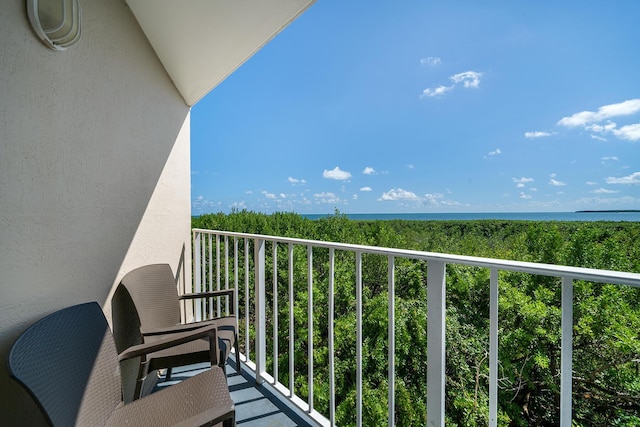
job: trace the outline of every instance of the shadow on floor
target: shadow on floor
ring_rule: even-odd
[[[227,381],[231,397],[235,404],[236,416],[236,425],[243,427],[290,427],[294,426],[315,427],[316,425],[303,411],[289,403],[278,398],[279,393],[268,384],[257,385],[254,378],[243,368],[242,373],[237,374],[235,361],[232,356],[227,367]],[[167,387],[199,373],[210,367],[207,363],[174,368],[170,381],[166,381],[161,377],[154,391]]]

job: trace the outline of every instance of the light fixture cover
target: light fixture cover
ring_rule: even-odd
[[[49,48],[56,50],[64,50],[78,42],[81,34],[81,23],[80,6],[78,0],[27,0],[27,8],[28,16],[32,26],[39,37]]]

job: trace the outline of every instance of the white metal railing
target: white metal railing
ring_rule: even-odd
[[[640,274],[437,253],[242,233],[197,229],[193,229],[194,292],[221,288],[221,272],[225,275],[225,288],[229,288],[229,275],[234,278],[236,309],[237,314],[239,276],[244,275],[245,331],[239,331],[245,338],[245,352],[237,358],[255,372],[257,382],[267,381],[320,425],[335,425],[335,379],[334,330],[335,254],[337,250],[355,253],[356,302],[356,426],[362,426],[362,343],[362,254],[374,254],[388,257],[388,412],[389,426],[393,426],[395,418],[395,330],[394,326],[395,264],[397,258],[427,261],[427,356],[427,426],[444,426],[445,412],[445,360],[446,264],[480,267],[490,269],[489,406],[489,426],[496,426],[498,413],[498,282],[500,271],[519,272],[560,278],[562,283],[561,302],[561,367],[560,426],[570,427],[572,414],[572,375],[573,281],[579,280],[640,287]],[[273,248],[272,257],[277,258],[277,245],[286,245],[288,254],[289,328],[289,385],[278,382],[278,326],[277,317],[273,323],[274,344],[273,355],[274,365],[270,373],[266,364],[266,327],[265,242],[270,242]],[[313,248],[325,248],[329,250],[328,325],[329,375],[329,419],[320,413],[313,407],[313,309]],[[296,246],[305,247],[307,255],[308,299],[307,313],[308,335],[308,400],[304,401],[294,394],[294,300],[293,252]],[[269,301],[272,307],[277,307],[278,270],[274,259],[273,266],[273,295],[276,301]],[[250,317],[250,276],[254,278],[254,312]],[[255,335],[254,344],[255,360],[250,359],[251,347],[249,327],[252,321]],[[229,239],[233,239],[233,269],[229,265]],[[201,316],[205,306],[194,308],[195,317]],[[224,265],[221,265],[220,250],[222,244],[225,250]],[[244,273],[239,269],[238,258],[244,259]],[[239,249],[239,242],[243,244],[244,256]],[[215,285],[213,281],[213,271],[217,272]],[[253,258],[249,257],[253,246]]]

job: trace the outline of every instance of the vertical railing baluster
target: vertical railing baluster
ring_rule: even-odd
[[[232,307],[235,319],[236,319],[236,324],[239,324],[239,295],[238,288],[239,284],[238,255],[238,251],[239,247],[238,242],[239,238],[235,237],[233,238],[234,244],[234,294],[233,307]],[[239,355],[239,351],[238,350],[235,354],[237,372],[240,373],[241,371],[241,363]],[[236,331],[238,336],[235,339],[239,339],[239,331]],[[236,343],[236,347],[239,349],[239,343]]]
[[[294,365],[295,361],[294,352],[294,297],[295,299],[294,290],[294,281],[293,248],[293,243],[288,243],[288,274],[289,296],[289,391],[290,397],[294,397]]]
[[[278,293],[277,262],[277,241],[272,241],[273,275],[273,374],[274,384],[278,384],[278,312]]]
[[[244,254],[245,276],[245,361],[249,362],[250,358],[250,313],[250,295],[249,286],[250,276],[249,239],[244,237]]]
[[[393,427],[395,424],[395,260],[394,256],[388,256],[388,426]]]
[[[209,234],[207,239],[202,239],[203,262],[201,266],[202,270],[202,285],[201,287],[202,291],[206,291],[208,278],[207,277],[207,267],[211,268],[211,258],[210,251],[206,250],[211,247],[210,243],[207,247],[207,241],[210,241],[211,237]],[[206,299],[202,298],[199,298],[198,301],[201,308],[202,317],[198,321],[204,320],[207,315],[207,310]]]
[[[213,290],[213,261],[212,236],[210,233],[208,236],[208,267],[209,272],[208,277],[208,283],[206,291],[210,291]],[[209,310],[209,319],[213,318],[213,298],[209,298],[208,304]],[[219,236],[217,233],[215,241],[216,243],[216,249],[219,245]],[[207,301],[204,298],[203,301]],[[219,272],[219,269],[216,270]]]
[[[197,232],[199,233],[195,233],[194,241],[195,261],[193,269],[195,274],[194,282],[192,292],[196,293],[201,292],[201,284],[202,258],[201,242],[202,238],[202,233]],[[200,308],[199,304],[193,304],[196,302],[192,300],[190,304],[191,306],[191,311],[194,311],[195,320],[199,320],[201,317]]]
[[[330,406],[330,423],[333,427],[335,424],[335,360],[334,337],[335,301],[334,302],[335,274],[335,252],[334,248],[329,248],[329,305],[328,324],[329,328],[328,332],[329,358],[329,382],[330,390],[329,394]]]
[[[427,280],[427,350],[428,359],[427,368],[427,426],[432,427],[444,427],[445,401],[445,338],[446,292],[446,263],[440,260],[430,259],[428,263]]]
[[[499,271],[493,267],[490,271],[490,337],[489,360],[489,427],[497,427],[498,390],[498,307],[499,296],[498,287]]]
[[[362,360],[363,356],[362,341],[362,313],[363,309],[362,292],[362,252],[356,252],[356,335],[356,426],[361,427],[363,422],[362,417]]]
[[[561,322],[562,326],[561,345],[561,370],[560,425],[562,427],[571,427],[572,421],[572,346],[573,324],[573,281],[571,277],[564,276],[562,279]]]
[[[225,257],[225,290],[229,290],[229,263],[228,236],[225,235],[224,243]],[[229,313],[229,299],[228,296],[225,300],[225,309],[224,316],[227,316]],[[220,298],[217,300],[220,301]]]
[[[200,266],[201,270],[201,291],[206,291],[207,287],[207,266],[210,261],[207,257],[208,257],[207,246],[207,240],[211,237],[207,236],[201,240],[202,249],[202,263]],[[197,320],[202,322],[207,315],[205,300],[200,298],[196,300],[200,308],[201,317]]]
[[[259,384],[265,381],[263,377],[266,372],[266,320],[265,309],[266,305],[265,286],[265,239],[256,239],[254,243],[255,263],[254,269],[255,279],[255,316],[256,322],[255,329],[256,343],[255,341],[256,362],[256,382]]]
[[[314,397],[313,388],[314,383],[313,372],[314,372],[313,365],[314,358],[313,355],[314,348],[313,343],[313,254],[312,245],[307,245],[307,261],[308,267],[307,271],[308,283],[308,396],[309,412],[313,412],[313,401]]]
[[[216,235],[216,286],[215,290],[220,290],[221,276],[221,268],[220,245],[220,235]],[[217,316],[220,316],[220,298],[216,298],[216,310]],[[213,299],[210,305],[212,305],[211,309],[213,310]],[[214,290],[212,285],[210,290]]]

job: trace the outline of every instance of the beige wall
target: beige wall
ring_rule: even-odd
[[[65,52],[55,52],[45,48],[30,29],[23,0],[7,0],[0,7],[0,187],[0,364],[0,425],[35,425],[39,419],[20,388],[10,379],[4,366],[9,348],[17,336],[37,319],[62,307],[91,300],[97,301],[110,313],[109,300],[114,284],[128,270],[142,264],[168,261],[176,271],[182,256],[187,262],[184,268],[190,278],[190,242],[189,110],[169,79],[123,0],[82,0],[83,34],[79,44]]]

